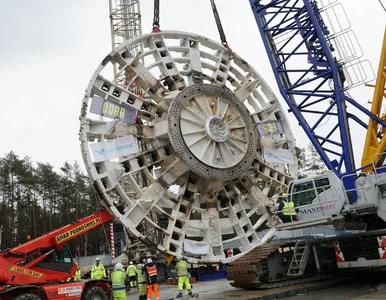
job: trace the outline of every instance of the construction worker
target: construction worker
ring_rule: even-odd
[[[127,275],[123,267],[122,263],[117,263],[114,270],[111,275],[112,286],[113,294],[113,299],[116,300],[126,300],[127,298],[126,292],[125,281],[127,281]]]
[[[296,211],[295,208],[294,203],[293,201],[288,199],[288,195],[285,193],[283,193],[281,198],[282,198],[278,208],[279,214],[278,214],[283,223],[289,223],[287,222],[297,221]]]
[[[187,262],[181,258],[183,257],[181,256],[177,256],[177,263],[175,267],[176,271],[177,271],[178,283],[178,294],[175,298],[179,298],[183,297],[183,289],[184,285],[185,285],[189,295],[193,296],[188,276]]]
[[[146,300],[147,295],[146,294],[146,275],[144,271],[142,270],[144,266],[145,265],[139,264],[137,264],[137,276],[139,295],[139,300]]]
[[[77,280],[81,279],[81,272],[79,266],[78,268],[78,263],[76,263],[77,268],[76,272],[74,276],[67,279],[67,281],[71,281],[72,277],[73,279],[73,281],[77,281]]]
[[[78,263],[76,263],[77,267],[77,269],[74,277],[74,281],[81,279],[81,271],[78,265]]]
[[[130,261],[129,266],[127,268],[127,274],[129,278],[130,282],[130,286],[132,287],[136,287],[137,285],[136,278],[137,272],[137,268],[134,266],[132,261]]]
[[[105,276],[106,278],[106,272],[104,267],[103,264],[100,263],[100,259],[101,258],[97,257],[93,266],[92,265],[91,274],[91,279],[103,279]]]
[[[145,267],[141,270],[145,272],[146,276],[147,286],[146,284],[147,292],[147,299],[150,300],[152,297],[153,292],[157,300],[161,299],[160,298],[160,297],[158,289],[158,280],[156,264],[154,263],[153,262],[151,258],[148,258]]]

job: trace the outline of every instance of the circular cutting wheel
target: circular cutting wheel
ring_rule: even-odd
[[[164,31],[140,36],[125,42],[109,54],[98,67],[91,80],[82,103],[80,136],[82,153],[88,173],[103,203],[110,211],[135,237],[165,253],[184,256],[191,262],[213,263],[228,262],[267,242],[275,233],[275,218],[271,212],[275,198],[296,175],[297,169],[294,147],[294,140],[284,112],[275,96],[260,75],[235,53],[229,51],[221,45],[204,37],[189,33]],[[233,248],[234,257],[226,257],[225,253],[228,248]],[[137,53],[136,49],[143,47],[143,51]],[[119,70],[114,78],[113,69]]]

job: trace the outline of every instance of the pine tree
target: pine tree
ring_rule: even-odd
[[[317,152],[315,148],[311,143],[308,144],[305,154],[306,159],[304,165],[304,171],[310,176],[321,174],[327,171],[327,169],[323,161],[320,156]]]
[[[306,149],[304,148],[295,147],[295,153],[297,158],[298,164],[298,179],[300,179],[308,177],[306,170],[305,172],[306,154]]]

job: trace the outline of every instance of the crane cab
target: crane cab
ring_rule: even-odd
[[[326,223],[330,222],[332,217],[339,216],[346,202],[347,196],[345,192],[341,181],[334,173],[329,172],[324,174],[295,181],[290,184],[288,190],[288,200],[293,202],[294,204],[297,215],[297,221],[293,222],[292,226],[301,227],[303,225],[310,226],[310,222],[312,225]]]

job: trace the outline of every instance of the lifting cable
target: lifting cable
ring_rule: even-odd
[[[378,0],[384,11],[386,12],[386,9],[384,5],[381,0]]]
[[[232,52],[232,51],[228,44],[221,21],[217,8],[215,4],[214,0],[210,0],[212,8],[213,13],[218,30],[220,37],[222,43],[225,48]]]
[[[154,8],[153,23],[153,27],[152,32],[160,32],[160,28],[159,19],[160,12],[159,8],[160,6],[159,0],[154,0]]]

